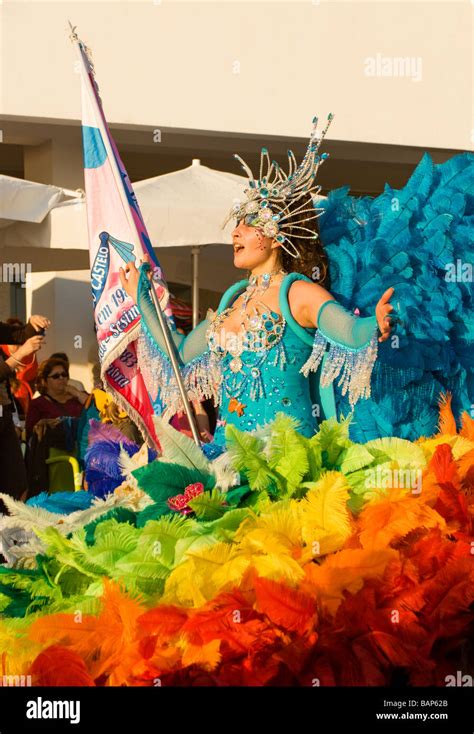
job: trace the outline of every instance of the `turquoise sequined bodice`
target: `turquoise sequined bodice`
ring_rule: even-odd
[[[192,401],[212,400],[220,410],[213,443],[219,448],[225,447],[225,426],[231,425],[248,432],[272,422],[280,411],[299,420],[299,430],[306,436],[313,435],[322,421],[336,415],[333,383],[338,376],[342,395],[348,394],[351,407],[361,398],[370,397],[370,379],[377,352],[377,319],[375,315],[361,318],[354,316],[334,300],[326,300],[317,312],[317,329],[305,328],[298,324],[291,313],[288,301],[289,288],[295,280],[312,281],[302,274],[292,273],[285,276],[280,285],[278,310],[271,310],[264,301],[243,300],[246,305],[241,309],[242,327],[238,333],[224,332],[233,301],[248,287],[248,280],[240,281],[226,291],[216,313],[212,313],[185,338],[172,334],[182,363],[181,372],[184,390]],[[137,301],[143,321],[137,347],[137,354],[141,372],[156,411],[169,418],[184,408],[180,392],[153,305],[146,289],[147,280],[142,271]]]
[[[313,435],[318,425],[318,408],[313,402],[310,389],[310,381],[299,371],[310,356],[314,339],[315,329],[306,329],[299,325],[291,314],[288,303],[288,289],[295,279],[305,279],[302,275],[292,273],[285,277],[280,287],[279,298],[280,313],[261,306],[259,316],[250,321],[250,327],[240,341],[241,347],[236,336],[235,347],[228,338],[225,349],[219,336],[221,323],[232,303],[246,288],[248,281],[244,280],[237,283],[225,293],[207,334],[209,347],[221,375],[219,416],[213,442],[223,447],[225,441],[225,425],[232,424],[241,430],[250,431],[273,420],[279,411],[300,420],[300,431],[307,436]]]

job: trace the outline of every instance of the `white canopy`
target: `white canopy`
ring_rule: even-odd
[[[0,175],[0,228],[8,227],[17,222],[31,222],[38,223],[42,222],[50,210],[65,200],[82,196],[81,192],[76,192],[50,185],[19,179],[4,175]]]
[[[230,173],[218,171],[202,165],[198,159],[194,159],[191,166],[181,170],[141,181],[133,185],[152,243],[156,247],[198,246],[213,244],[231,244],[232,223],[222,230],[221,225],[233,203],[243,198],[243,190],[248,184],[247,179]]]

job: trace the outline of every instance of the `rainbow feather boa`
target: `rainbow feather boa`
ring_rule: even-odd
[[[128,686],[185,685],[247,686],[420,685],[443,685],[457,670],[472,674],[472,640],[474,585],[472,518],[474,506],[474,420],[464,411],[458,430],[448,396],[441,400],[438,434],[412,442],[398,438],[381,438],[359,445],[349,439],[348,420],[327,421],[311,440],[300,435],[288,417],[279,415],[269,430],[257,436],[229,430],[226,458],[210,464],[186,437],[162,429],[164,457],[133,470],[112,496],[84,503],[67,516],[48,511],[46,506],[10,505],[11,515],[1,534],[24,531],[23,543],[8,565],[0,566],[0,640],[2,675],[31,675],[33,685]],[[186,500],[167,502],[181,493]]]

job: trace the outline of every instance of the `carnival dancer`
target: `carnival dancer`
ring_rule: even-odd
[[[250,271],[249,277],[236,283],[225,292],[216,312],[208,312],[207,318],[186,337],[174,332],[173,337],[179,352],[185,386],[195,404],[210,397],[220,409],[213,443],[222,448],[225,444],[225,426],[230,423],[242,430],[251,431],[272,421],[279,411],[298,419],[301,433],[307,436],[314,434],[321,420],[335,415],[333,382],[338,375],[343,394],[347,393],[352,408],[360,398],[369,397],[371,372],[377,356],[377,343],[387,339],[391,330],[390,299],[395,289],[389,288],[382,294],[371,315],[364,317],[354,316],[329,293],[327,260],[319,238],[317,219],[325,210],[316,207],[320,188],[315,181],[319,166],[329,156],[317,154],[333,117],[329,115],[325,130],[318,134],[316,117],[304,159],[298,167],[293,153],[289,151],[289,170],[286,174],[275,161],[271,162],[266,148],[262,148],[259,179],[255,178],[247,164],[236,154],[249,178],[246,199],[233,207],[223,226],[234,216],[236,224],[233,234],[234,264],[237,268]],[[182,403],[164,345],[164,340],[148,291],[147,262],[138,270],[131,261],[120,273],[121,285],[136,302],[142,317],[142,330],[138,351],[140,369],[152,397],[158,394],[165,407],[164,416],[169,417],[181,409]]]

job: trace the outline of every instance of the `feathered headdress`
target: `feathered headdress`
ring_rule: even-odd
[[[317,197],[321,187],[315,183],[318,168],[330,154],[317,154],[334,115],[330,112],[325,129],[321,132],[317,132],[318,118],[313,118],[313,126],[305,155],[299,167],[292,151],[288,150],[289,168],[287,175],[276,161],[271,161],[266,147],[262,148],[261,153],[259,178],[255,179],[252,170],[238,154],[233,155],[241,164],[249,179],[249,188],[244,190],[247,200],[243,202],[239,201],[235,203],[224,222],[223,227],[233,218],[239,221],[245,218],[245,223],[262,229],[265,236],[273,238],[293,257],[299,257],[299,253],[291,238],[317,239],[318,235],[308,227],[302,226],[303,222],[309,221],[321,216],[324,210],[316,207]],[[312,198],[312,206],[308,208],[308,193]],[[292,206],[303,200],[300,205]],[[302,219],[303,214],[309,215]]]

